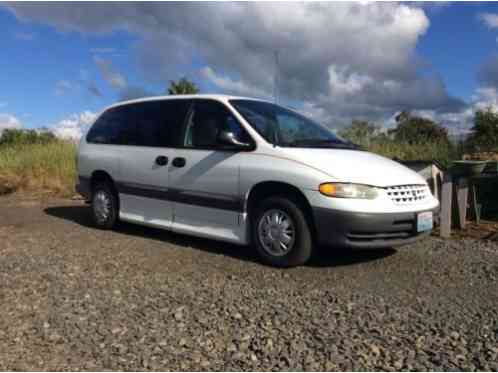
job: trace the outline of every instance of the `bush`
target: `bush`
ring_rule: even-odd
[[[38,132],[34,130],[5,129],[0,137],[0,146],[14,145],[27,144],[46,144],[52,142],[57,141],[55,135],[51,132]]]
[[[426,161],[436,160],[444,166],[448,167],[452,161],[459,158],[458,152],[453,145],[445,141],[436,141],[417,143],[400,142],[390,139],[379,140],[373,141],[367,149],[372,152],[382,155],[389,158],[396,158],[402,160],[428,160]]]
[[[467,149],[473,152],[494,151],[498,151],[498,114],[490,108],[476,111],[474,119],[473,134],[467,139]]]
[[[436,160],[445,166],[449,166],[453,160],[459,158],[459,154],[461,150],[450,142],[447,135],[446,130],[435,123],[427,119],[412,116],[406,112],[402,112],[397,118],[398,124],[396,128],[387,132],[382,132],[380,127],[374,124],[364,121],[358,121],[354,120],[350,126],[340,131],[340,136],[356,144],[360,145],[367,150],[384,156],[390,158],[396,158],[402,160]]]
[[[371,141],[378,137],[380,133],[380,127],[367,121],[357,120],[353,120],[351,126],[350,126],[339,131],[339,135],[343,138],[352,142],[355,144],[366,147],[370,145]]]
[[[440,143],[445,142],[449,143],[448,134],[446,129],[430,119],[414,116],[407,112],[402,112],[396,116],[397,127],[389,131],[389,133],[397,142],[404,143],[414,144],[428,142],[435,142]]]

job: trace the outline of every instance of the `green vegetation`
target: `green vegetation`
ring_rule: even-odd
[[[76,145],[69,142],[58,140],[51,134],[38,134],[34,131],[9,130],[4,133],[0,140],[0,194],[21,190],[26,191],[45,191],[62,195],[69,196],[73,194],[76,175],[75,159],[76,151]]]
[[[195,94],[199,93],[199,90],[195,83],[188,80],[187,78],[183,77],[177,82],[173,81],[170,81],[170,85],[167,91],[169,95]]]
[[[386,132],[381,130],[380,126],[364,121],[360,121],[354,120],[350,126],[339,132],[340,136],[352,142],[357,144],[370,151],[391,158],[396,158],[402,160],[436,160],[446,166],[450,164],[452,160],[460,158],[460,151],[457,146],[453,144],[449,141],[447,133],[445,129],[429,119],[413,116],[406,112],[402,112],[397,118],[397,127]]]
[[[76,175],[76,144],[56,139],[51,132],[38,133],[32,130],[5,130],[0,138],[0,194],[17,190],[46,191],[63,195],[73,195]],[[389,131],[382,131],[379,126],[365,121],[353,121],[351,125],[340,132],[341,136],[371,151],[388,157],[404,160],[429,160],[436,159],[444,165],[449,165],[452,160],[460,159],[463,151],[462,147],[451,143],[445,130],[431,120],[414,116],[404,112],[397,117],[397,127]],[[465,149],[492,151],[496,151],[498,146],[498,115],[488,109],[476,112],[474,130],[473,134],[464,145]],[[176,83],[172,82],[171,92],[187,92],[196,86],[186,80]],[[177,88],[185,86],[185,81],[193,86],[189,88]]]
[[[468,139],[466,143],[466,148],[473,152],[483,152],[498,151],[498,114],[490,108],[483,110],[478,110],[475,115],[474,125],[472,129],[473,133]]]
[[[435,142],[440,143],[445,142],[449,142],[447,130],[440,125],[429,119],[412,115],[408,112],[404,111],[396,116],[396,121],[397,125],[396,128],[389,130],[388,132],[396,142],[402,143],[415,144],[431,142]]]
[[[46,144],[52,142],[56,139],[54,134],[51,132],[43,132],[39,133],[34,130],[32,130],[5,129],[0,137],[0,146],[14,145],[27,144]]]

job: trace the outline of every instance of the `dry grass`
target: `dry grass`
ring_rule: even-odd
[[[60,141],[55,141],[47,144],[21,144],[4,146],[0,147],[0,194],[16,191],[27,191],[48,192],[64,196],[69,196],[74,194],[74,186],[76,178],[76,166],[75,162],[76,150],[76,145],[68,142]]]

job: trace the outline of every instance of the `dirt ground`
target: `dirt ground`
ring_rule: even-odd
[[[322,249],[307,266],[285,270],[276,269],[260,264],[251,249],[208,240],[198,239],[125,223],[115,231],[100,231],[92,226],[88,207],[81,202],[43,197],[11,195],[0,200],[0,370],[296,370],[498,370],[498,242],[458,238],[447,240],[432,237],[408,247],[364,252],[339,252]]]

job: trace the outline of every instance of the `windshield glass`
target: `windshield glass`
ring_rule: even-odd
[[[268,102],[251,100],[236,99],[238,100],[230,100],[231,104],[258,133],[270,143],[281,146],[310,147],[328,147],[355,148],[354,145],[340,138],[327,128],[301,115],[294,111]]]

